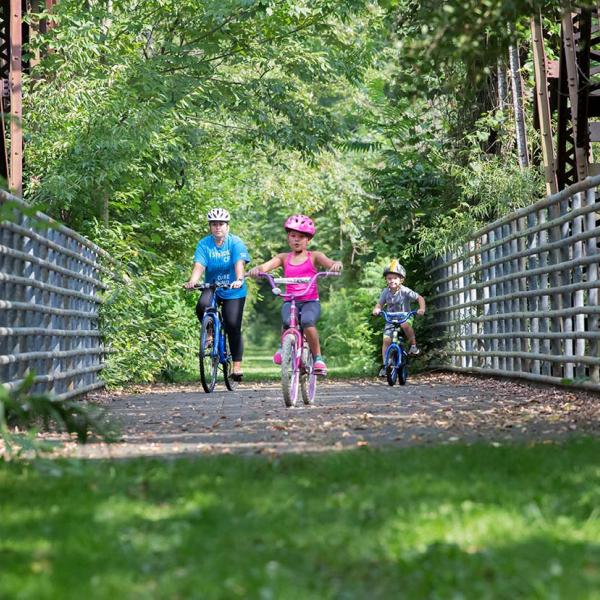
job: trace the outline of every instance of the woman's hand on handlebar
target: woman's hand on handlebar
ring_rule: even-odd
[[[237,279],[230,284],[230,287],[233,289],[237,289],[239,288],[243,285],[244,281],[243,279]]]
[[[416,312],[417,315],[422,316],[425,314],[425,310],[423,309],[418,309]]]
[[[188,289],[192,289],[196,284],[197,286],[197,282],[193,281],[190,280],[183,284],[183,288]]]
[[[333,261],[332,265],[328,268],[329,271],[336,272],[341,272],[343,268],[343,265],[341,261]]]
[[[372,312],[372,313],[374,316],[378,316],[381,312],[381,309],[379,307],[375,307]]]

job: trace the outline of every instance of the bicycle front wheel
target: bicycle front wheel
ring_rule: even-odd
[[[304,405],[312,405],[316,396],[317,378],[313,366],[314,360],[310,349],[305,345],[302,351],[304,371],[300,376],[300,387]]]
[[[289,334],[283,339],[282,348],[281,379],[284,402],[286,407],[293,407],[296,405],[298,393],[299,373],[296,354],[296,340],[294,335]]]
[[[398,369],[398,381],[400,385],[405,385],[408,377],[408,358],[405,352],[406,351],[402,351],[400,357],[401,363]]]
[[[226,359],[223,365],[223,372],[225,384],[229,391],[235,391],[238,386],[238,382],[232,378],[233,366],[233,362],[232,357],[230,353],[227,338],[226,336],[224,344]]]
[[[218,354],[216,349],[215,330],[215,324],[213,315],[206,315],[202,322],[200,339],[199,364],[200,375],[202,386],[205,392],[209,393],[213,391],[216,383],[218,363],[219,363]]]
[[[389,386],[393,386],[395,385],[398,375],[399,353],[397,347],[391,346],[387,352],[386,361],[386,378]]]

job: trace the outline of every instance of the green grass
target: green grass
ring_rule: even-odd
[[[172,460],[90,461],[42,462],[30,465],[0,463],[0,598],[111,598],[509,598],[599,598],[600,590],[600,440],[585,439],[561,445],[509,446],[438,446],[389,451],[360,450],[326,455],[288,456],[275,460],[230,456]]]

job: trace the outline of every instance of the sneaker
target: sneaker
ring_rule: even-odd
[[[418,355],[420,352],[416,345],[411,345],[408,352],[409,355]]]
[[[279,365],[281,365],[282,361],[281,347],[279,347],[276,352],[273,356],[273,360],[274,364]]]
[[[387,377],[386,376],[386,371],[385,366],[381,366],[380,371],[379,369],[378,377],[383,378]]]
[[[320,355],[317,355],[314,360],[313,366],[314,370],[317,375],[326,375],[327,373],[327,367],[323,359]]]

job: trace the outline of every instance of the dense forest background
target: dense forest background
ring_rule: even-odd
[[[32,40],[29,52],[42,58],[25,80],[26,198],[105,248],[122,263],[129,282],[110,291],[103,310],[103,329],[114,349],[106,376],[110,383],[173,377],[188,367],[197,341],[193,296],[180,290],[190,271],[196,241],[207,233],[205,214],[210,207],[223,204],[232,214],[231,232],[244,238],[255,264],[287,248],[282,223],[291,212],[311,214],[319,228],[311,246],[345,262],[343,279],[323,285],[324,308],[320,328],[328,363],[349,365],[359,372],[372,373],[377,361],[381,324],[369,315],[383,282],[380,269],[390,257],[400,257],[409,271],[406,284],[428,297],[427,258],[455,244],[473,228],[544,195],[537,134],[532,125],[532,67],[529,56],[528,18],[542,3],[517,1],[317,0],[63,0],[53,8],[49,32]],[[278,304],[253,282],[245,316],[248,347],[274,347],[278,331]],[[518,129],[526,133],[529,161],[518,160]],[[516,48],[522,64],[509,66],[508,47]],[[511,79],[523,83],[522,95],[511,94]],[[422,345],[430,339],[426,320],[420,324]],[[525,122],[515,123],[518,105],[525,108]],[[544,2],[544,15],[556,8]]]

